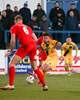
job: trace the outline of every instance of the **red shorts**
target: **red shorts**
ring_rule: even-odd
[[[45,61],[47,57],[47,56],[46,52],[43,52],[43,53],[39,55],[39,61]]]
[[[15,53],[15,55],[17,55],[21,57],[21,58],[25,58],[23,57],[27,56],[28,53],[29,56],[31,61],[36,61],[36,55],[37,49],[36,44],[32,44],[29,46],[24,45],[19,47],[19,48]]]

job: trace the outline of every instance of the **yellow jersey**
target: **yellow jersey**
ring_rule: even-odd
[[[73,42],[72,42],[69,44],[68,44],[65,42],[62,46],[61,50],[64,50],[64,56],[67,51],[66,57],[67,56],[69,56],[67,55],[72,56],[72,51],[75,46],[76,48],[76,44]]]
[[[57,52],[56,47],[54,50],[54,52],[52,52],[52,48],[55,47],[56,44],[58,42],[55,40],[50,40],[46,43],[44,42],[41,44],[42,50],[46,51],[47,55],[51,57],[57,56]]]

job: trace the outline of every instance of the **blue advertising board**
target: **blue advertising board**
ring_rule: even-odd
[[[24,59],[21,60],[18,64],[16,64],[16,66],[15,66],[15,72],[16,74],[28,74],[28,73],[33,71],[31,67],[31,64],[30,64],[30,59],[29,59],[29,56],[26,56]],[[9,63],[12,58],[12,57],[16,51],[15,49],[13,52],[10,56],[8,56],[8,65],[9,65]],[[9,72],[9,68],[8,68],[8,72]],[[9,66],[8,66],[9,67]]]

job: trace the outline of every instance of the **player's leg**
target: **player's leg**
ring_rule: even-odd
[[[9,64],[9,85],[5,88],[6,87],[0,88],[5,90],[6,89],[11,89],[12,88],[11,85],[14,84],[15,70],[15,66],[20,60],[26,56],[27,52],[23,46],[21,46],[15,53],[13,57],[12,58],[12,59]]]
[[[65,70],[69,72],[70,72],[70,68],[69,64],[66,63],[65,66]]]
[[[44,72],[42,68],[42,66],[47,67],[44,65],[43,64],[40,68],[41,74],[42,72],[44,79],[47,74],[47,72]],[[41,81],[38,81],[37,85],[40,85],[41,83]]]
[[[46,87],[45,90],[48,90],[48,86],[47,88],[45,84],[44,78],[41,72],[37,67],[37,64],[35,56],[36,58],[36,49],[34,47],[33,50],[32,49],[30,53],[29,51],[29,56],[31,60],[31,65],[34,70],[34,71],[37,75],[43,86],[44,87]],[[43,89],[44,91],[44,88]]]
[[[69,57],[69,66],[72,73],[72,67],[73,61],[72,57]]]
[[[37,67],[39,70],[40,68],[43,63],[43,60],[44,62],[47,57],[45,52],[39,55],[39,65]],[[33,75],[31,76],[34,77],[36,80],[37,78],[37,76],[34,71],[33,73],[31,72],[29,72],[29,75]],[[42,83],[40,82],[38,83],[36,84],[38,85]]]
[[[44,62],[40,68],[41,71],[45,79],[46,74],[47,76],[47,71],[50,70],[51,70],[51,65],[53,61],[51,57],[50,59],[49,55],[46,60]]]
[[[40,70],[43,74],[44,79],[45,78],[47,74],[47,71],[51,70],[51,69],[50,65],[46,64],[43,64],[40,69]]]
[[[14,88],[14,83],[15,71],[15,66],[22,58],[16,55],[15,54],[12,58],[12,59],[9,64],[9,84],[7,86],[3,87],[0,88],[1,89],[5,90],[8,89],[13,90]]]
[[[43,62],[47,59],[47,55],[46,52],[43,52],[43,53],[39,55],[39,66],[40,64],[39,68],[42,66]]]
[[[16,55],[15,54],[12,58],[12,59],[9,64],[9,85],[15,84],[14,83],[15,71],[15,66],[22,58]]]
[[[70,72],[69,60],[69,57],[65,57],[64,59],[65,63],[65,70],[68,72]]]
[[[50,58],[48,57],[44,62],[40,68],[41,73],[42,72],[44,79],[47,74],[47,72],[50,68],[50,65],[48,68],[48,64],[46,63],[48,63]],[[39,83],[40,83],[40,82],[39,81]]]
[[[41,82],[44,87],[45,83],[43,76],[41,72],[37,67],[37,62],[35,61],[31,61],[31,66],[32,66],[34,71],[37,75]]]
[[[55,68],[58,62],[58,57],[54,56],[56,57],[52,58],[48,56],[44,63],[43,64],[40,68],[40,70],[42,70],[44,78],[45,78],[46,74],[47,76],[47,71],[51,70]]]
[[[53,59],[50,57],[48,57],[44,63],[40,68],[41,72],[43,73],[44,79],[46,77],[47,73],[47,71],[51,70],[55,68],[58,62],[58,57],[55,57],[55,59]],[[36,83],[39,84],[40,84],[40,82]]]
[[[37,79],[37,76],[35,72],[31,73],[33,72],[29,72],[29,75],[33,75],[31,76],[35,78],[33,79]],[[44,61],[39,61],[39,65],[36,67],[39,69],[43,62]]]

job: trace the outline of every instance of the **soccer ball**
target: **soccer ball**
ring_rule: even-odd
[[[27,76],[26,80],[29,84],[33,84],[34,83],[34,79],[35,79],[32,75],[28,75],[30,76]]]

